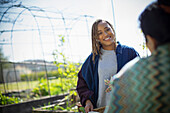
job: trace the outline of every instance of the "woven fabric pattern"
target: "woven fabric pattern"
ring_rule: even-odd
[[[112,83],[113,86],[112,91],[111,98],[109,106],[106,107],[105,113],[158,113],[170,113],[170,43],[165,45],[158,48],[150,57],[139,60],[133,67],[128,70],[117,80]]]

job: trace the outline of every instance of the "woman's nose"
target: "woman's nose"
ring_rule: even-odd
[[[106,32],[104,32],[104,36],[107,36],[109,34]]]

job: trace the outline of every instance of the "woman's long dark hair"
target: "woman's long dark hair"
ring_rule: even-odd
[[[154,2],[152,3],[146,7],[144,11],[143,11],[139,17],[140,25],[141,28],[146,38],[146,35],[149,35],[156,40],[157,44],[157,46],[167,43],[169,43],[170,41],[170,14],[165,12],[161,7],[160,8],[157,2]],[[146,41],[147,43],[147,40]]]

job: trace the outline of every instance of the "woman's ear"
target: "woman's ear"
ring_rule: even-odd
[[[150,35],[146,35],[147,40],[146,44],[152,54],[155,49],[156,49],[157,45],[156,40],[152,37]]]

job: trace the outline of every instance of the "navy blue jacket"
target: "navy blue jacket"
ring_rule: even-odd
[[[81,104],[84,106],[85,106],[85,102],[88,98],[93,104],[94,108],[96,108],[97,101],[98,97],[98,86],[99,81],[98,74],[98,66],[99,56],[98,54],[95,58],[95,62],[92,61],[93,54],[91,53],[82,66],[82,67],[78,74],[78,80],[76,89],[79,95]],[[138,52],[136,52],[134,48],[123,45],[122,46],[119,42],[118,45],[116,49],[117,62],[118,68],[117,72],[119,72],[122,67],[128,62],[138,56],[139,56]]]

